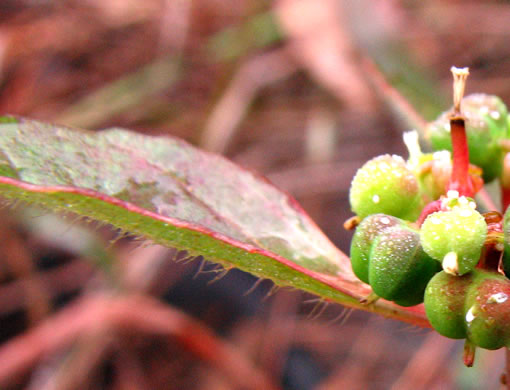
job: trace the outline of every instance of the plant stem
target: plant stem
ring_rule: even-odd
[[[502,212],[505,212],[507,208],[510,204],[510,152],[506,152],[503,163],[503,170],[502,174],[500,178],[501,193],[502,207]]]
[[[422,227],[421,226],[427,217],[429,215],[435,212],[443,210],[441,200],[437,200],[431,202],[424,207],[417,221],[418,226]]]
[[[503,187],[501,188],[502,192],[502,210],[505,211],[507,211],[506,210],[510,204],[510,188]]]
[[[463,358],[463,362],[466,367],[472,367],[474,362],[476,349],[476,346],[469,341],[467,339],[464,344]]]
[[[474,197],[473,187],[469,175],[469,154],[465,126],[465,121],[462,116],[454,114],[450,119],[451,136],[453,152],[453,166],[451,180],[449,186],[449,190],[457,190],[461,196]]]
[[[453,165],[452,174],[449,186],[449,190],[457,190],[461,196],[474,197],[474,188],[469,176],[469,153],[464,118],[461,112],[461,101],[463,97],[466,81],[469,74],[468,68],[460,68],[452,67],[451,70],[454,79],[453,86],[453,91],[454,111],[450,118],[450,129],[453,153]]]

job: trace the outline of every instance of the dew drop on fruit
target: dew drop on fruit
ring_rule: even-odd
[[[465,319],[468,326],[471,324],[471,323],[475,318],[476,317],[474,313],[475,309],[475,308],[473,305],[468,311],[466,314]]]
[[[492,111],[490,114],[490,115],[494,120],[498,120],[500,118],[501,114],[497,111]]]
[[[382,217],[380,220],[381,223],[386,225],[390,223],[390,221],[388,217]]]
[[[431,217],[430,222],[436,225],[442,224],[441,223],[441,222],[440,218],[434,217],[435,216]]]
[[[459,213],[460,216],[463,217],[467,218],[472,216],[474,214],[468,209],[462,209]]]
[[[498,303],[503,303],[508,299],[508,295],[502,292],[498,292],[500,293],[493,294],[487,299],[487,303],[489,304]]]

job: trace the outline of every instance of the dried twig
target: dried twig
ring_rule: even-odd
[[[133,296],[113,297],[100,296],[83,298],[53,316],[37,327],[13,339],[0,348],[0,387],[16,381],[18,377],[28,370],[43,356],[67,346],[90,328],[97,328],[98,324],[113,330],[121,330],[139,333],[148,333],[168,337],[174,337],[191,352],[201,359],[216,367],[226,375],[239,387],[257,389],[277,389],[278,387],[250,362],[234,347],[217,338],[209,329],[180,312],[149,297],[131,295]]]
[[[76,260],[52,270],[38,273],[38,282],[41,288],[43,288],[48,299],[53,298],[61,294],[79,290],[89,281],[93,274],[94,270],[90,263],[82,260]],[[17,280],[0,287],[0,315],[6,315],[23,308],[27,303],[25,287],[33,282],[30,278],[25,280]],[[32,304],[37,304],[38,298]]]
[[[48,292],[41,279],[40,275],[36,269],[31,256],[26,247],[20,238],[14,231],[11,226],[6,226],[0,223],[0,240],[4,257],[10,272],[18,278],[16,283],[18,287],[17,291],[22,305],[26,306],[29,319],[33,325],[43,319],[49,311],[50,307],[49,296]],[[1,311],[5,306],[0,306]]]
[[[219,153],[224,152],[235,131],[253,100],[257,92],[263,87],[288,77],[298,69],[290,60],[287,51],[282,48],[248,59],[238,70],[227,89],[213,110],[205,126],[202,138],[202,148]]]
[[[392,385],[392,390],[403,390],[411,388],[416,389],[428,389],[434,387],[433,380],[443,368],[445,362],[448,358],[448,354],[454,342],[434,332],[426,338],[418,350],[410,361],[398,380]],[[436,387],[439,384],[435,383]]]
[[[341,3],[335,0],[280,0],[275,3],[275,12],[281,27],[288,38],[289,45],[295,57],[316,80],[323,85],[338,99],[352,110],[359,112],[367,112],[373,105],[373,95],[364,79],[362,72],[358,65],[359,60],[357,56],[358,52],[353,38],[347,28],[347,16]]]
[[[411,129],[416,129],[423,138],[427,121],[411,106],[411,105],[400,93],[400,92],[387,82],[383,74],[369,58],[364,58],[361,64],[365,74],[369,81],[374,87],[381,98],[407,125]]]

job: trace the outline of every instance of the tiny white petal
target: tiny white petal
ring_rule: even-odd
[[[460,198],[459,197],[459,192],[455,190],[449,190],[447,193],[447,198],[452,199]]]
[[[444,257],[442,262],[442,266],[445,272],[454,275],[458,275],[459,266],[458,263],[458,257],[456,253],[457,252],[448,252]]]
[[[470,308],[466,314],[466,315],[465,319],[468,325],[475,319],[474,310],[475,309],[474,306]]]
[[[493,294],[488,298],[487,303],[503,303],[508,299],[508,295],[502,292],[497,293]]]
[[[484,114],[488,114],[489,112],[489,107],[487,106],[483,106],[479,108],[480,113]]]

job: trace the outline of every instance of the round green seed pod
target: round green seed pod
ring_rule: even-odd
[[[369,268],[369,281],[374,293],[385,299],[393,301],[402,306],[413,306],[423,302],[425,289],[429,281],[440,269],[439,263],[428,256],[423,250],[420,244],[420,235],[418,231],[404,225],[398,225],[381,232],[375,239],[370,253]]]
[[[465,300],[464,309],[465,326],[467,333],[467,339],[477,346],[487,349],[493,350],[510,345],[510,280],[499,273],[476,270],[473,274],[473,280],[468,288]]]
[[[504,151],[499,144],[499,140],[504,139],[510,136],[507,118],[508,114],[506,106],[499,97],[493,95],[479,94],[472,94],[463,98],[461,104],[462,112],[466,119],[466,131],[469,148],[470,162],[482,168],[484,181],[488,182],[501,175]],[[427,137],[435,150],[452,150],[449,118],[451,110],[445,112],[427,126]]]
[[[472,272],[463,276],[454,276],[443,271],[436,274],[429,282],[425,291],[424,302],[426,315],[431,325],[437,332],[446,337],[454,339],[462,339],[467,337],[464,307],[465,299],[467,291],[473,279]]]
[[[382,155],[371,160],[364,164],[357,172],[351,183],[349,198],[353,212],[363,219],[372,214],[381,213],[412,221],[416,220],[421,210],[422,201],[417,179],[400,156]]]
[[[459,205],[448,211],[440,211],[429,215],[425,220],[421,228],[421,243],[426,253],[433,258],[441,262],[445,271],[453,274],[462,275],[474,269],[480,258],[481,252],[484,245],[487,234],[487,225],[483,216],[468,205],[463,206]]]
[[[510,280],[499,273],[476,269],[471,272],[460,277],[441,272],[433,277],[426,288],[425,297],[425,308],[426,314],[433,328],[441,334],[447,337],[457,339],[465,338],[472,344],[479,347],[492,350],[510,346]]]
[[[384,230],[403,223],[403,221],[395,217],[383,214],[374,214],[365,218],[357,228],[351,242],[350,254],[352,269],[356,276],[362,281],[368,284],[369,283],[368,274],[368,269],[370,253],[374,239],[379,234]]]

